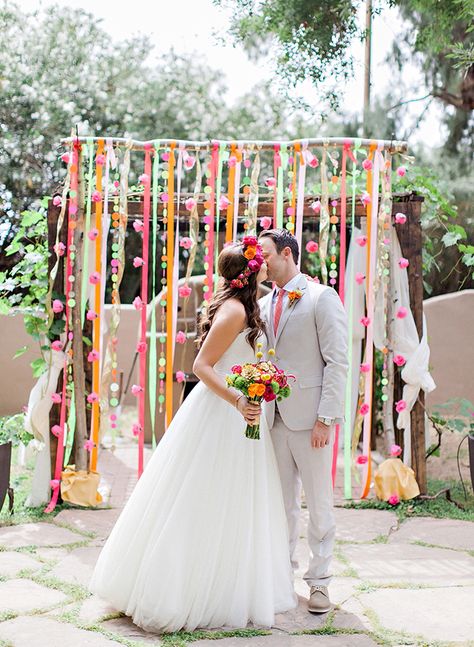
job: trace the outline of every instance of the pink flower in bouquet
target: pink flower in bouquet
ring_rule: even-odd
[[[180,344],[184,344],[185,343],[187,338],[185,333],[183,331],[179,331],[176,336],[176,342]]]
[[[266,388],[263,397],[266,402],[268,402],[272,401],[276,399],[276,396],[271,386],[266,386]]]
[[[362,165],[363,169],[367,171],[368,171],[372,170],[373,166],[372,161],[369,159],[367,158],[363,160]]]
[[[62,429],[60,425],[56,424],[51,429],[52,434],[56,437],[60,437],[59,436],[61,433]]]
[[[235,365],[231,367],[231,372],[235,374],[241,374],[242,370],[242,366],[240,365]]]
[[[102,201],[102,195],[100,191],[99,190],[95,190],[92,194],[92,201],[97,203]]]
[[[315,253],[318,251],[319,247],[318,243],[316,241],[312,240],[308,241],[305,248],[308,253]]]
[[[400,499],[398,495],[399,494],[393,494],[389,497],[388,502],[389,504],[393,506],[397,505],[400,503]]]
[[[366,206],[371,203],[371,198],[369,193],[365,191],[364,191],[361,197],[361,200],[364,206]]]
[[[395,406],[397,413],[401,413],[403,411],[407,408],[407,402],[402,399],[398,401],[397,401]]]
[[[61,155],[61,159],[65,164],[69,164],[70,158],[70,157],[69,153],[64,153]]]
[[[396,365],[400,367],[404,365],[406,363],[406,359],[403,355],[399,354],[398,354],[394,356],[393,360]]]
[[[193,210],[197,203],[195,199],[193,198],[188,198],[185,202],[185,206],[188,211],[189,211]]]
[[[57,404],[61,403],[62,399],[62,397],[60,393],[52,393],[51,396],[52,402],[56,404]]]
[[[369,405],[367,403],[363,403],[360,408],[359,411],[362,416],[364,416],[368,414],[370,409]]]
[[[407,218],[408,217],[404,214],[399,212],[395,216],[395,222],[398,224],[403,224],[406,222]]]
[[[366,373],[370,372],[371,368],[371,364],[369,363],[361,363],[360,366],[360,370],[362,373]]]
[[[395,444],[391,445],[390,454],[393,457],[397,457],[401,455],[402,451],[402,449],[399,445]]]
[[[88,233],[88,238],[92,241],[96,240],[99,235],[99,230],[96,228],[92,228]]]
[[[355,279],[358,285],[362,285],[365,279],[365,275],[359,272],[355,274]]]
[[[397,175],[400,177],[404,177],[406,174],[407,170],[405,166],[399,166],[396,170]]]
[[[98,314],[94,311],[89,309],[86,315],[87,320],[91,321],[95,320],[98,316]]]
[[[87,402],[91,404],[97,402],[98,402],[99,398],[97,393],[93,392],[91,392],[87,397]]]
[[[359,246],[364,247],[367,243],[368,239],[367,236],[363,235],[356,237],[356,242]]]
[[[62,205],[62,198],[58,195],[57,195],[53,197],[53,205],[57,207]]]
[[[145,263],[143,259],[143,258],[136,256],[138,257],[134,257],[133,261],[133,265],[135,268],[139,268],[143,266]]]
[[[397,318],[402,319],[406,317],[408,313],[408,310],[404,307],[403,306],[398,309],[396,314]]]
[[[99,272],[93,272],[89,277],[89,283],[93,285],[95,285],[99,283],[101,278],[101,276]]]
[[[54,249],[55,251],[58,256],[63,256],[65,252],[66,248],[65,244],[61,242],[58,243],[58,244],[54,246]]]
[[[368,461],[368,457],[365,455],[359,455],[356,460],[356,463],[360,465],[363,465],[367,463]]]
[[[63,345],[61,341],[57,340],[53,342],[52,341],[51,348],[56,351],[60,351],[63,349]]]
[[[275,177],[268,177],[265,181],[265,185],[270,188],[274,188],[276,186],[277,182]]]
[[[260,219],[260,223],[261,227],[265,230],[269,229],[271,226],[273,221],[272,218],[265,216]]]
[[[137,311],[141,310],[143,308],[144,304],[142,300],[138,295],[133,301],[132,303],[134,307]]]
[[[147,345],[146,342],[144,342],[140,341],[137,345],[137,347],[136,349],[138,353],[145,353],[147,349]]]
[[[99,359],[99,355],[98,351],[94,350],[93,350],[88,353],[88,357],[87,358],[88,362],[93,362],[98,360]]]
[[[187,250],[191,248],[193,243],[191,238],[189,237],[181,237],[179,244],[182,248],[187,249]]]
[[[138,180],[140,184],[145,185],[149,184],[150,180],[150,178],[148,174],[147,174],[144,173],[139,176]]]
[[[181,383],[185,381],[186,377],[185,373],[184,372],[179,370],[179,371],[176,372],[176,379],[178,383]]]
[[[319,212],[321,208],[321,204],[320,200],[315,200],[315,201],[311,203],[310,207],[315,213]]]
[[[407,258],[401,257],[398,262],[400,268],[403,269],[407,268],[409,266],[409,262]]]
[[[134,436],[139,436],[141,432],[142,429],[140,424],[136,423],[135,422],[132,426],[132,432]]]
[[[371,320],[369,317],[365,316],[360,319],[360,323],[364,326],[367,327],[370,325],[371,321]]]
[[[192,292],[192,288],[190,287],[186,284],[183,285],[178,288],[178,293],[180,297],[185,298],[189,297],[190,296]]]
[[[143,392],[143,388],[141,386],[134,384],[133,384],[131,388],[131,391],[134,396],[138,396],[139,394]]]
[[[96,155],[96,164],[99,165],[103,165],[105,162],[105,155],[101,154],[97,154],[99,155]]]
[[[54,299],[52,303],[52,309],[54,313],[60,313],[63,311],[64,307],[64,306],[61,300],[57,299]]]
[[[83,447],[87,450],[85,451],[92,452],[93,449],[95,445],[93,440],[91,439],[89,439],[84,443]]]
[[[143,231],[144,227],[143,222],[140,220],[135,220],[133,223],[133,227],[136,232],[138,233],[142,231]]]

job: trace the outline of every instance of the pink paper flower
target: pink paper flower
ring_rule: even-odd
[[[398,495],[397,494],[393,494],[389,497],[388,502],[389,504],[394,506],[399,504],[400,503],[400,499]]]
[[[260,219],[260,223],[261,227],[265,230],[267,230],[271,227],[273,222],[272,218],[266,216],[261,218]]]
[[[60,425],[56,424],[51,428],[51,432],[55,437],[59,437],[61,433],[62,429]]]
[[[397,175],[400,177],[404,177],[406,174],[407,170],[405,166],[399,166],[396,170]]]
[[[139,394],[143,392],[143,388],[140,386],[135,384],[131,386],[131,391],[134,396],[138,396]]]
[[[361,197],[361,200],[364,206],[365,206],[371,203],[371,197],[369,193],[365,191],[364,191]]]
[[[400,354],[398,354],[393,357],[393,359],[394,363],[398,366],[400,367],[404,365],[406,362],[406,360],[404,356]]]
[[[287,215],[290,216],[294,216],[295,214],[295,209],[292,207],[288,207],[286,210]]]
[[[185,152],[183,156],[184,165],[186,170],[190,170],[194,167],[196,162],[196,158],[195,157],[190,155]]]
[[[265,181],[265,185],[269,188],[273,188],[276,186],[277,182],[275,177],[268,177]]]
[[[149,184],[150,180],[150,178],[148,174],[147,174],[144,173],[139,176],[138,181],[141,184],[145,185]]]
[[[306,151],[306,161],[309,166],[313,168],[318,168],[319,164],[318,158],[309,151]]]
[[[189,237],[182,237],[180,240],[179,245],[183,248],[188,250],[192,247],[193,243],[191,238]]]
[[[402,448],[399,445],[395,444],[391,446],[390,450],[390,454],[392,457],[396,457],[400,456],[402,452]]]
[[[134,436],[139,436],[142,430],[141,424],[135,423],[132,426],[132,432]]]
[[[144,265],[144,261],[143,258],[136,256],[138,257],[134,257],[133,261],[133,265],[135,268],[139,268],[143,266]]]
[[[96,155],[96,164],[99,165],[103,165],[105,162],[105,155],[101,154],[97,154],[99,155]]]
[[[356,242],[359,246],[364,247],[367,243],[368,239],[367,236],[363,235],[361,235],[356,238]]]
[[[51,396],[52,402],[56,404],[60,404],[62,400],[62,397],[60,393],[52,393]]]
[[[188,198],[185,202],[185,206],[188,211],[192,211],[197,204],[196,200],[193,198]]]
[[[383,239],[383,243],[385,246],[389,246],[390,244],[390,239],[386,237]]]
[[[400,268],[403,269],[407,268],[409,266],[409,262],[407,258],[401,257],[398,262]]]
[[[95,190],[92,194],[92,201],[97,203],[102,201],[102,195],[100,191],[99,190]]]
[[[64,306],[61,300],[57,299],[54,299],[52,303],[52,309],[54,313],[60,313],[63,311],[64,307]]]
[[[368,461],[368,457],[365,455],[359,455],[356,460],[356,463],[360,465],[363,465],[367,463]]]
[[[70,202],[69,205],[69,212],[72,216],[73,215],[77,214],[78,210],[78,208],[77,204]]]
[[[321,208],[321,204],[320,200],[315,200],[315,201],[311,203],[310,208],[316,213],[318,213],[319,212]]]
[[[363,169],[367,171],[368,171],[372,170],[373,166],[372,161],[369,159],[367,158],[363,160],[362,165]]]
[[[66,248],[66,247],[63,242],[59,242],[58,244],[54,246],[54,249],[57,255],[59,256],[63,256],[65,252]]]
[[[403,411],[407,408],[407,402],[402,399],[398,401],[397,401],[395,406],[397,413],[401,413]]]
[[[138,233],[142,231],[143,231],[144,227],[143,222],[140,220],[135,220],[133,223],[133,227],[136,232]]]
[[[83,446],[88,452],[92,452],[93,449],[95,445],[93,440],[92,439],[88,439],[84,444]]]
[[[219,204],[219,209],[222,210],[226,209],[231,203],[227,196],[223,195],[220,197]]]
[[[162,160],[165,162],[169,161],[170,155],[170,153],[169,152],[166,152],[162,153]]]
[[[52,341],[51,348],[56,351],[60,351],[63,349],[63,345],[61,341],[57,340],[53,342]]]
[[[177,371],[176,374],[176,379],[178,383],[181,383],[185,381],[186,377],[185,373],[182,371]]]
[[[179,331],[176,336],[176,342],[180,344],[184,344],[185,343],[187,338],[185,333],[183,331]]]
[[[133,301],[132,303],[134,307],[137,311],[141,310],[143,308],[144,304],[140,296],[137,296]]]
[[[99,283],[101,278],[100,273],[98,272],[93,272],[89,277],[89,283],[93,285],[95,285]]]
[[[161,192],[160,198],[163,203],[167,203],[169,200],[169,196],[167,192],[163,192],[162,194]]]
[[[64,153],[61,155],[61,159],[65,164],[69,164],[70,158],[70,157],[69,153]]]
[[[88,310],[86,317],[88,321],[94,321],[98,316],[98,315],[95,311],[91,310]]]
[[[99,398],[98,394],[94,392],[91,392],[87,397],[87,402],[91,404],[97,402],[98,402]]]
[[[53,201],[52,201],[54,206],[61,206],[62,204],[62,198],[58,195],[57,195],[53,197]]]
[[[408,311],[405,307],[401,306],[397,311],[396,316],[398,317],[396,318],[402,319],[406,317],[408,313]]]
[[[92,241],[96,240],[99,234],[99,230],[96,228],[92,228],[88,233],[88,238]]]
[[[251,160],[249,159],[245,159],[243,163],[245,168],[249,168],[251,165]]]
[[[237,160],[236,156],[232,155],[228,158],[228,159],[227,163],[229,167],[235,167],[237,162]]]
[[[54,479],[50,480],[50,487],[54,490],[58,489],[60,485],[60,480],[58,479]]]
[[[99,355],[98,351],[94,350],[91,350],[88,354],[87,360],[89,361],[87,362],[93,362],[98,360],[99,359]]]
[[[192,292],[192,288],[190,287],[186,284],[183,285],[178,288],[178,293],[180,297],[185,298],[189,297],[190,296]]]
[[[362,373],[366,373],[370,372],[371,368],[371,364],[369,363],[361,363],[360,366],[360,370]]]
[[[371,321],[369,317],[365,316],[360,319],[360,323],[364,326],[367,327],[370,325]]]
[[[368,404],[367,403],[363,403],[360,408],[359,411],[359,413],[363,416],[367,415],[369,412],[370,408]]]
[[[315,253],[318,251],[319,247],[318,243],[316,241],[312,240],[308,241],[305,248],[308,253]]]
[[[361,273],[357,272],[355,276],[355,279],[358,285],[362,285],[365,279],[365,275]]]
[[[146,342],[140,341],[137,345],[136,349],[138,353],[145,353],[147,349],[147,345]]]
[[[395,214],[395,222],[398,224],[403,224],[406,222],[407,218],[408,217],[404,214],[399,212],[400,213]]]

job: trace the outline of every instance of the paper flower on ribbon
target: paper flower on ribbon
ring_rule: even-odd
[[[56,351],[60,351],[63,349],[63,345],[61,341],[57,340],[53,342],[52,341],[51,348]]]
[[[97,203],[102,201],[102,195],[100,191],[96,190],[92,193],[92,201]]]
[[[192,292],[192,288],[185,284],[185,285],[179,287],[178,290],[179,297],[186,298],[190,296]]]
[[[402,399],[398,401],[397,401],[395,406],[397,413],[401,413],[403,411],[407,408],[407,402]]]
[[[142,430],[141,424],[135,423],[132,426],[132,432],[134,436],[139,436]]]
[[[99,234],[99,230],[96,228],[92,228],[88,233],[88,238],[92,241],[96,240]]]
[[[363,416],[367,415],[369,412],[370,408],[368,404],[367,403],[363,403],[360,408],[359,411],[359,413]]]
[[[63,256],[65,252],[66,248],[66,246],[61,242],[60,242],[54,246],[54,250],[58,256]]]
[[[287,215],[290,216],[294,216],[295,214],[295,209],[292,207],[288,207],[286,210]]]
[[[135,220],[133,223],[133,227],[136,232],[138,233],[142,231],[143,231],[144,227],[143,222],[140,220]]]
[[[318,243],[315,241],[311,240],[309,241],[308,241],[305,248],[308,253],[315,253],[318,251],[319,247]]]
[[[89,277],[89,283],[93,285],[95,285],[99,283],[101,278],[100,273],[98,272],[93,272]]]
[[[407,268],[409,266],[409,262],[408,259],[401,257],[398,262],[400,268],[403,269]]]
[[[260,219],[260,223],[261,227],[265,230],[268,230],[271,226],[273,221],[272,218],[266,216],[261,218]]]
[[[165,162],[169,161],[170,155],[170,153],[168,152],[163,152],[161,158],[162,156],[162,160]]]
[[[313,168],[318,168],[319,164],[318,158],[309,151],[307,149],[305,156],[306,162],[309,166]]]
[[[402,319],[406,317],[408,313],[408,310],[404,307],[403,306],[398,309],[396,314],[397,318]]]
[[[94,350],[93,350],[88,353],[88,357],[87,358],[88,362],[93,362],[98,360],[99,359],[99,355],[98,351]]]
[[[402,224],[406,223],[407,217],[405,214],[401,213],[397,213],[396,215],[395,213],[395,222],[398,224]]]
[[[186,380],[186,376],[184,372],[182,371],[177,371],[176,374],[176,379],[178,383],[181,383],[185,381]]]
[[[50,487],[54,490],[58,489],[60,485],[60,480],[58,479],[54,479],[50,480]]]
[[[94,446],[94,441],[91,439],[89,439],[84,443],[83,447],[87,450],[85,451],[92,452],[93,449],[95,445]]]
[[[184,344],[186,341],[186,335],[183,331],[179,331],[176,336],[176,342],[180,344]]]
[[[147,345],[146,342],[142,342],[142,341],[138,343],[136,349],[138,353],[145,353],[147,349]]]
[[[372,170],[373,166],[372,161],[369,159],[367,158],[363,160],[362,165],[362,166],[365,171],[369,171]]]
[[[356,463],[360,465],[363,465],[367,463],[368,461],[368,457],[365,455],[359,455],[356,460]]]
[[[138,396],[139,394],[143,392],[143,388],[140,386],[135,384],[131,386],[131,391],[134,396]]]
[[[53,201],[52,201],[54,206],[61,206],[62,204],[62,198],[59,196],[57,195],[53,197]]]
[[[356,237],[356,242],[359,246],[364,247],[367,243],[368,239],[367,236],[363,235]]]
[[[319,200],[315,200],[317,201],[312,202],[310,206],[311,209],[316,213],[317,213],[320,211],[321,207],[321,203]]]
[[[53,403],[57,404],[61,403],[62,399],[62,397],[60,393],[52,393],[51,395],[51,399]]]
[[[63,312],[64,306],[61,300],[57,299],[54,299],[52,303],[52,309],[55,314]]]
[[[132,303],[134,307],[137,311],[141,310],[143,308],[144,304],[142,300],[138,295],[133,301]]]
[[[103,165],[105,162],[105,155],[101,154],[97,154],[99,155],[96,155],[96,164],[99,165]]]
[[[232,155],[230,156],[229,157],[227,163],[229,167],[235,167],[237,162],[237,160],[236,156]]]
[[[361,273],[357,272],[355,276],[355,281],[356,281],[358,285],[362,285],[365,279],[365,275]]]
[[[269,188],[273,188],[276,186],[277,182],[275,178],[276,177],[268,177],[265,181],[265,185]]]
[[[251,160],[249,159],[245,159],[243,163],[245,168],[249,168],[251,165]]]
[[[398,354],[393,357],[393,359],[394,363],[398,366],[400,367],[404,365],[405,365],[406,361],[405,357],[403,355],[399,354]]]
[[[183,155],[183,162],[186,170],[190,170],[194,167],[196,162],[196,158],[195,157],[190,155],[185,151]]]
[[[64,153],[61,155],[61,159],[64,163],[69,164],[70,158],[70,157],[69,153]]]
[[[95,320],[98,316],[98,314],[94,311],[89,309],[86,315],[87,320],[91,321]]]
[[[400,499],[398,495],[397,494],[393,494],[389,497],[388,502],[389,504],[393,506],[397,505],[400,503]]]
[[[61,426],[56,424],[51,429],[52,434],[56,437],[60,437],[58,436],[60,435],[62,430]]]
[[[145,263],[143,259],[143,258],[136,256],[138,257],[134,257],[133,261],[133,265],[135,268],[139,268],[143,266]]]
[[[91,392],[87,397],[87,402],[91,404],[97,402],[98,402],[99,398],[98,394],[94,392]]]
[[[196,205],[197,203],[195,199],[193,198],[188,198],[185,202],[185,206],[188,211],[192,211]]]
[[[406,174],[407,170],[405,166],[399,166],[396,170],[397,175],[400,177],[404,177]]]
[[[169,197],[168,193],[165,192],[160,195],[160,198],[163,203],[167,203],[169,201]]]
[[[367,327],[370,325],[371,321],[369,317],[365,316],[360,319],[360,323],[364,326]]]
[[[140,184],[145,185],[149,184],[150,180],[150,178],[148,174],[147,174],[144,173],[139,176],[138,180]]]
[[[69,212],[72,216],[73,215],[77,214],[78,210],[78,208],[77,204],[69,202]]]
[[[361,363],[360,366],[360,370],[362,373],[366,373],[370,372],[371,368],[371,364],[369,363]]]
[[[386,237],[383,240],[383,244],[386,246],[390,246],[390,239]]]
[[[226,209],[231,203],[227,196],[223,195],[220,197],[219,204],[219,209],[222,210]]]
[[[364,206],[365,206],[371,203],[371,198],[369,193],[364,191],[361,197],[361,200]]]
[[[390,454],[392,457],[396,457],[400,456],[402,452],[402,448],[399,445],[395,444],[391,446],[390,450]]]
[[[188,250],[192,247],[193,243],[191,238],[189,237],[182,237],[180,240],[179,244],[180,246],[181,247]]]

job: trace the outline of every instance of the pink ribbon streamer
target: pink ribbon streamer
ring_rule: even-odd
[[[297,202],[296,207],[296,223],[295,236],[300,250],[301,250],[302,242],[303,217],[304,209],[305,182],[306,176],[306,166],[304,152],[307,147],[307,142],[302,142],[303,151],[300,154],[300,161],[298,177]],[[301,263],[301,252],[298,261],[298,269],[300,269]],[[274,206],[274,221],[276,217],[275,206]]]
[[[240,190],[241,166],[241,161],[237,161],[235,168],[235,178],[234,201],[233,226],[233,239],[234,243],[237,239],[239,206]],[[242,152],[239,147],[240,154]]]

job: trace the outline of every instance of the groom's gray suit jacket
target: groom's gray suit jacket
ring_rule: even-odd
[[[276,337],[273,330],[272,307],[273,291],[259,300],[262,316],[266,324],[268,348],[275,348],[275,365],[296,376],[296,382],[291,381],[292,391],[290,396],[277,404],[283,422],[290,430],[304,430],[313,428],[318,415],[338,419],[344,418],[344,400],[348,365],[347,344],[347,320],[344,308],[338,295],[334,289],[306,279],[305,275],[300,275],[297,288],[303,293],[301,298],[291,305],[287,304],[282,312]],[[275,401],[264,404],[263,408],[269,427],[273,426],[275,411]]]

